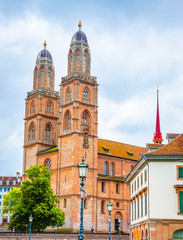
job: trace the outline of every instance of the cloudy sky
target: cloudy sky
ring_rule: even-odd
[[[43,47],[43,42],[46,38],[48,44],[47,48],[52,54],[56,71],[55,87],[58,91],[61,77],[67,75],[67,55],[72,36],[78,29],[77,24],[80,19],[83,25],[82,30],[86,33],[91,51],[91,74],[98,77],[99,89],[99,137],[137,145],[145,146],[147,142],[152,142],[153,134],[155,128],[156,106],[156,91],[158,83],[160,98],[160,110],[161,130],[166,144],[166,132],[183,132],[183,21],[182,17],[183,1],[179,0],[97,0],[32,0],[27,1],[19,0],[0,0],[0,81],[1,85],[0,104],[0,175],[15,175],[17,170],[22,172],[24,126],[24,112],[26,93],[32,89],[33,81],[33,71],[37,54]]]

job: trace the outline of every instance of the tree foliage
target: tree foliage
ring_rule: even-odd
[[[3,203],[2,214],[0,215],[3,215],[9,212],[9,213],[13,214],[15,210],[21,196],[21,189],[19,188],[14,187],[13,190],[9,191],[6,195],[4,195]]]
[[[23,231],[28,230],[29,224],[29,217],[32,213],[33,220],[32,225],[32,231],[37,231],[44,230],[48,226],[54,227],[57,223],[57,226],[62,226],[64,223],[65,216],[63,212],[58,208],[56,206],[60,201],[53,192],[50,181],[51,174],[47,167],[41,165],[35,166],[31,166],[26,172],[29,179],[23,182],[21,189],[21,196],[16,206],[12,215],[12,219],[9,225],[9,229],[13,229],[13,226],[17,230]]]

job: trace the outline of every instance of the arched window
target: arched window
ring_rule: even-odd
[[[63,207],[64,208],[66,208],[67,202],[66,198],[65,200],[64,198]]]
[[[72,129],[71,128],[71,115],[69,110],[68,109],[65,113],[64,120],[64,130]]]
[[[32,121],[29,127],[29,138],[28,136],[29,140],[30,141],[34,141],[35,139],[35,130],[36,130],[35,126],[33,122]]]
[[[86,210],[87,206],[87,199],[84,199],[84,207]]]
[[[101,213],[104,214],[105,212],[105,201],[103,199],[101,202]]]
[[[118,202],[116,202],[116,207],[120,208],[118,207],[120,207],[120,203]]]
[[[45,130],[45,140],[50,140],[51,138],[51,128],[50,124],[47,124]]]
[[[51,160],[50,159],[46,159],[45,162],[45,167],[46,165],[49,169],[50,172],[51,168]]]
[[[31,103],[30,111],[31,113],[35,113],[35,104],[34,99]]]
[[[47,113],[48,112],[52,112],[52,103],[50,102],[48,102],[46,108]]]
[[[142,229],[141,236],[141,240],[145,239],[144,238],[143,234],[144,236],[143,231]]]
[[[119,194],[119,184],[117,182],[116,187],[116,194]]]
[[[83,92],[83,98],[88,99],[89,99],[89,92],[88,88],[85,88]]]
[[[105,182],[103,180],[101,183],[101,192],[105,192]]]
[[[104,163],[104,174],[107,175],[109,174],[109,164],[106,160]]]
[[[69,102],[71,99],[71,90],[69,86],[66,91],[66,102]]]
[[[148,232],[146,228],[145,239],[148,239]]]
[[[112,162],[110,165],[110,175],[113,176],[114,176],[114,172],[115,170],[114,167],[115,169],[115,164]]]
[[[82,114],[82,125],[85,126],[90,126],[90,116],[88,111],[86,110],[84,110]]]

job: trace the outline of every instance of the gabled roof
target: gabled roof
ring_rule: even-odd
[[[178,155],[183,154],[183,134],[181,134],[169,143],[163,147],[159,149],[146,154],[147,155],[161,155],[159,154],[166,155],[172,155],[170,154]]]
[[[141,147],[118,142],[102,139],[98,139],[98,154],[108,155],[109,156],[118,157],[126,159],[134,160],[138,161],[140,158],[140,156],[147,152],[146,148]],[[54,146],[54,147],[38,152],[37,155],[41,155],[46,153],[50,153],[56,151],[58,151],[58,146]]]
[[[141,147],[127,144],[113,141],[102,139],[98,139],[98,154],[100,154],[117,157],[134,160],[138,161],[140,158],[140,156],[147,152],[146,148]]]

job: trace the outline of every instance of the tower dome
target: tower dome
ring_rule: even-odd
[[[80,21],[78,25],[79,29],[73,36],[71,41],[71,45],[75,44],[79,44],[83,43],[84,45],[88,45],[87,37],[86,36],[84,32],[82,31],[81,30],[82,25]]]
[[[36,63],[38,63],[40,61],[46,61],[51,64],[53,63],[53,60],[51,54],[46,48],[47,45],[46,40],[43,45],[44,45],[44,49],[40,51],[36,59]]]

